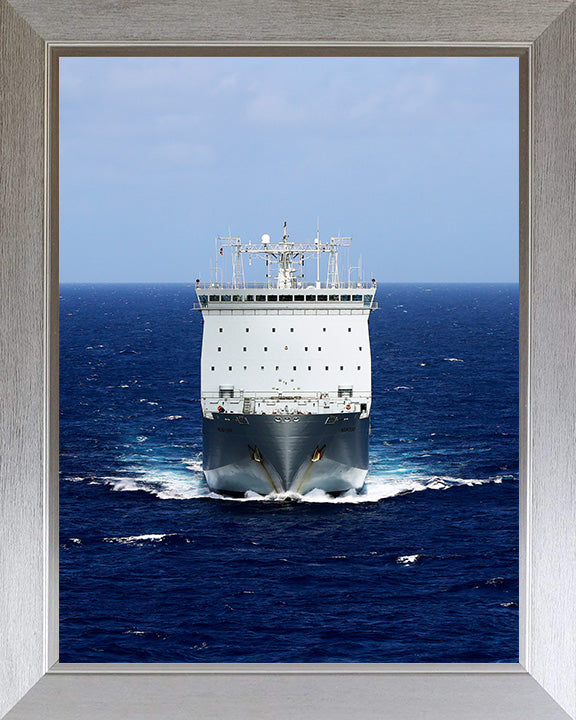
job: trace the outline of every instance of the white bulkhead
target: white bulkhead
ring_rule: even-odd
[[[301,245],[288,244],[286,230],[282,243],[270,245],[268,236],[263,236],[261,245],[242,245],[238,238],[230,238],[228,244],[235,253],[235,275],[232,283],[197,283],[197,294],[204,321],[201,363],[201,395],[203,413],[208,417],[216,412],[248,414],[360,412],[363,417],[369,415],[371,400],[371,362],[368,323],[369,314],[374,308],[375,282],[339,282],[337,252],[346,239],[332,238],[330,243]],[[327,282],[309,282],[295,275],[295,259],[309,255],[318,255],[329,252],[330,262]],[[266,258],[267,282],[251,285],[244,282],[241,258],[246,252]],[[276,261],[279,273],[272,278],[269,266]]]

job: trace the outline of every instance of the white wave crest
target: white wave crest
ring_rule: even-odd
[[[128,469],[129,475],[85,478],[88,482],[106,484],[115,492],[146,492],[162,500],[190,500],[207,499],[228,502],[256,502],[279,503],[287,502],[333,504],[352,504],[375,503],[398,496],[429,490],[448,490],[456,487],[503,483],[503,475],[484,478],[463,478],[428,474],[405,467],[381,467],[377,461],[372,466],[363,489],[359,491],[351,490],[339,496],[330,495],[319,489],[315,489],[303,495],[290,491],[263,495],[249,490],[243,497],[232,497],[212,492],[208,487],[203,476],[201,454],[186,458],[167,467],[166,463],[143,465],[137,462]],[[68,478],[76,482],[84,478],[76,478]]]
[[[124,544],[137,544],[148,541],[158,542],[168,536],[165,534],[143,534],[143,535],[112,537],[106,537],[102,539],[106,542]]]
[[[445,490],[459,486],[473,486],[491,483],[502,483],[502,476],[483,479],[467,479],[444,476],[416,477],[399,477],[391,475],[369,475],[362,491],[351,490],[339,496],[332,496],[319,489],[315,489],[303,495],[293,492],[271,493],[267,495],[261,495],[250,490],[242,498],[234,498],[210,493],[204,496],[235,502],[286,502],[348,504],[376,503],[382,500],[406,494],[428,490]]]

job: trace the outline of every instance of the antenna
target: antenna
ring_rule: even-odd
[[[319,220],[317,217],[317,227],[316,236],[314,241],[316,250],[317,268],[316,287],[319,288],[321,287],[320,278],[320,247],[319,224]]]
[[[282,239],[284,243],[286,243],[289,236],[287,233],[287,223],[288,222],[284,221],[283,232],[283,237]]]

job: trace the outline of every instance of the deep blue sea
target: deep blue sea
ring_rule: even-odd
[[[60,661],[74,662],[518,662],[518,285],[427,285],[380,285],[376,296],[380,306],[370,317],[373,378],[371,465],[364,494],[295,500],[223,499],[210,493],[203,480],[199,377],[202,317],[193,308],[195,294],[193,285],[62,285],[60,296]]]

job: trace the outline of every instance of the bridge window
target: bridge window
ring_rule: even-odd
[[[212,302],[217,302],[220,300],[220,296],[218,295],[210,295],[209,297],[209,301]]]
[[[229,295],[222,295],[222,301],[225,302],[230,302],[231,298],[231,296]]]
[[[244,300],[244,296],[240,295],[234,295],[233,297],[233,301],[237,302],[241,302]]]
[[[278,296],[274,295],[268,295],[267,298],[269,302],[275,302],[278,300]]]
[[[372,297],[371,295],[365,295],[364,298],[364,306],[365,306],[369,307],[371,303]]]
[[[339,296],[337,295],[330,295],[329,297],[330,301],[337,301],[339,300]]]
[[[253,302],[254,300],[254,295],[247,295],[245,299],[247,300],[245,301]]]
[[[352,301],[357,302],[363,301],[362,300],[362,296],[360,295],[353,295],[352,297]]]
[[[294,297],[294,301],[304,301],[304,295],[295,295]]]
[[[307,299],[308,302],[312,302],[316,301],[316,295],[308,295],[306,299]]]
[[[318,295],[317,298],[318,301],[327,301],[327,295]]]
[[[350,295],[342,295],[341,298],[342,301],[350,301]]]
[[[289,302],[293,300],[293,296],[291,295],[280,295],[279,297],[279,301],[284,302]]]
[[[266,298],[266,296],[264,295],[256,295],[256,301],[259,302],[265,302]]]

